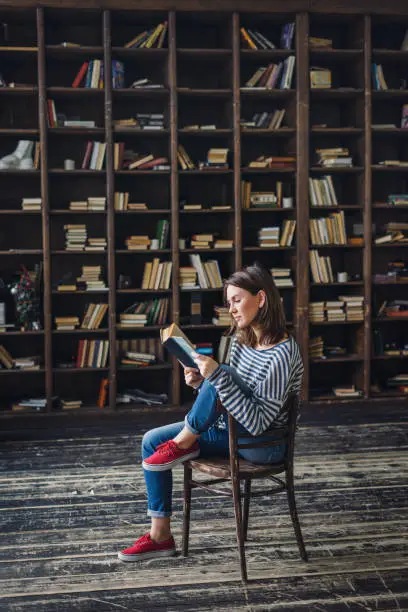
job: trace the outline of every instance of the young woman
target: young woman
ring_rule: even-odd
[[[286,424],[287,415],[281,410],[289,393],[300,391],[303,372],[303,365],[297,344],[287,332],[284,312],[279,294],[269,271],[256,264],[236,272],[224,282],[224,294],[233,320],[232,329],[235,333],[232,342],[230,366],[220,365],[212,358],[196,354],[197,368],[184,368],[185,383],[198,390],[198,395],[184,422],[169,425],[154,429],[145,434],[142,445],[143,466],[148,498],[148,514],[151,518],[151,531],[134,542],[133,546],[118,553],[119,560],[130,562],[157,557],[171,556],[175,554],[175,544],[170,527],[172,492],[172,468],[194,457],[228,456],[229,450],[227,420],[217,412],[217,398],[221,400],[224,407],[238,421],[237,432],[250,433],[261,440],[263,432]],[[285,444],[269,448],[240,450],[242,458],[255,463],[270,463],[282,461],[285,450]]]

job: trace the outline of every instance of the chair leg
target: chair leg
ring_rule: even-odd
[[[241,504],[240,485],[238,479],[232,479],[232,489],[233,495],[234,509],[236,524],[236,535],[240,558],[240,564],[242,581],[245,583],[247,582],[247,572],[245,554],[242,517]]]
[[[188,463],[184,463],[184,501],[183,524],[182,547],[183,555],[184,557],[188,556],[189,536],[190,519],[191,501],[191,497],[192,485],[191,487],[192,470]]]
[[[301,557],[304,561],[308,561],[308,556],[305,547],[303,539],[296,506],[294,488],[293,475],[293,471],[288,470],[286,474],[287,492],[289,508],[292,522],[300,553]]]
[[[243,514],[243,533],[244,541],[248,540],[247,539],[248,528],[249,514],[250,499],[251,491],[251,480],[247,478],[244,482],[244,491]]]

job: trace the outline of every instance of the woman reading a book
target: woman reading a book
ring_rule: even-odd
[[[118,553],[119,560],[131,561],[175,555],[175,546],[170,527],[172,496],[172,468],[194,457],[228,456],[229,450],[227,419],[216,410],[219,398],[224,407],[237,420],[237,433],[249,433],[261,440],[263,432],[286,424],[287,415],[282,410],[289,392],[300,392],[303,370],[303,366],[298,346],[287,332],[283,306],[271,274],[259,265],[253,265],[236,272],[224,282],[224,293],[232,319],[232,338],[230,366],[221,365],[208,356],[195,354],[196,368],[184,367],[185,383],[198,391],[194,404],[183,422],[168,425],[151,430],[144,435],[142,447],[143,465],[148,498],[148,513],[152,522],[150,532],[137,540],[134,545]],[[254,463],[272,463],[282,461],[286,445],[239,450],[240,456]]]

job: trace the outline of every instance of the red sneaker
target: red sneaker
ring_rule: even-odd
[[[198,456],[200,451],[198,441],[195,442],[193,446],[187,449],[180,449],[173,439],[158,446],[156,452],[142,462],[143,468],[149,471],[166,471],[181,463]]]
[[[175,543],[172,536],[168,540],[158,543],[152,540],[149,533],[137,539],[133,546],[118,552],[118,557],[120,561],[131,562],[154,558],[174,556],[176,554]]]

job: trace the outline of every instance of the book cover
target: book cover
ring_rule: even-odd
[[[160,336],[162,344],[166,347],[169,352],[173,355],[186,367],[197,367],[196,363],[194,362],[195,348],[189,340],[176,324],[173,323],[167,328],[160,330]]]

